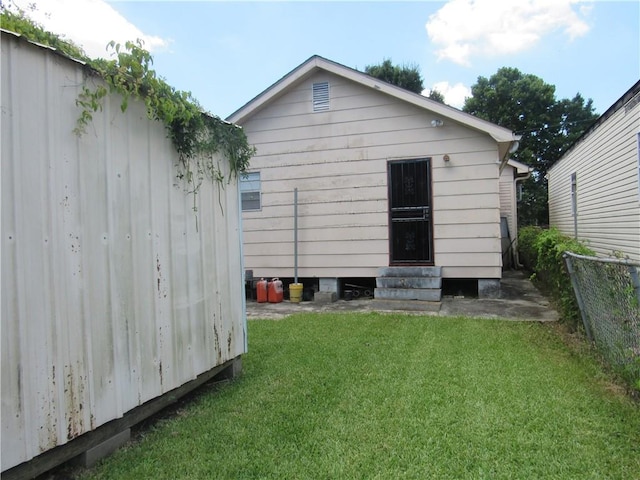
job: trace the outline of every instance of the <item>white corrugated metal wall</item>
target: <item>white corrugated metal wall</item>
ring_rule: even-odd
[[[242,279],[239,198],[235,182],[221,187],[205,182],[197,199],[198,213],[193,212],[193,200],[176,178],[177,156],[161,123],[148,120],[141,102],[131,102],[123,115],[118,98],[110,97],[81,138],[72,133],[80,111],[74,104],[82,84],[97,81],[84,78],[82,66],[51,51],[2,32],[2,195],[2,471],[6,470],[93,429],[247,351]]]

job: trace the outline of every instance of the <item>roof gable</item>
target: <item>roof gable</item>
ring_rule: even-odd
[[[326,71],[411,104],[440,116],[445,120],[451,120],[472,129],[484,132],[496,141],[499,146],[500,157],[505,163],[509,153],[517,148],[516,144],[520,137],[516,135],[510,130],[430,99],[422,95],[417,94],[383,81],[364,73],[337,63],[319,56],[315,55],[286,75],[232,114],[226,119],[231,122],[242,125],[247,119],[319,70]]]

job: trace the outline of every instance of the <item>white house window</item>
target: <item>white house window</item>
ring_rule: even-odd
[[[242,211],[261,210],[261,191],[260,172],[252,172],[244,174],[240,178],[240,183],[241,201]]]
[[[575,172],[571,174],[571,210],[573,219],[574,227],[574,236],[577,240],[578,236],[578,225],[577,216],[578,212],[577,205],[577,175]]]
[[[329,101],[329,82],[319,82],[317,83],[313,83],[312,92],[313,112],[317,112],[328,111],[330,106]]]

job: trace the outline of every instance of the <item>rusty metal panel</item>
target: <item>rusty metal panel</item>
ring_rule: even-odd
[[[177,155],[160,123],[148,120],[142,103],[132,101],[123,115],[118,97],[109,97],[81,138],[72,133],[79,111],[74,102],[82,85],[99,81],[85,75],[80,64],[3,31],[1,76],[2,154],[2,472],[93,429],[235,357],[246,352],[246,326],[242,278],[239,193],[235,183],[216,186],[205,182],[196,202],[176,176]],[[221,168],[228,174],[225,159],[218,159]]]

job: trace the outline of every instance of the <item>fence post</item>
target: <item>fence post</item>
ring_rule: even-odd
[[[640,280],[637,267],[633,265],[628,265],[629,272],[631,277],[633,286],[635,291],[638,302],[638,305],[640,305]]]
[[[564,252],[563,256],[569,274],[576,299],[578,304],[586,334],[588,339],[592,342],[594,341],[589,322],[586,309],[584,305],[575,274],[573,268],[572,261],[568,252]]]

